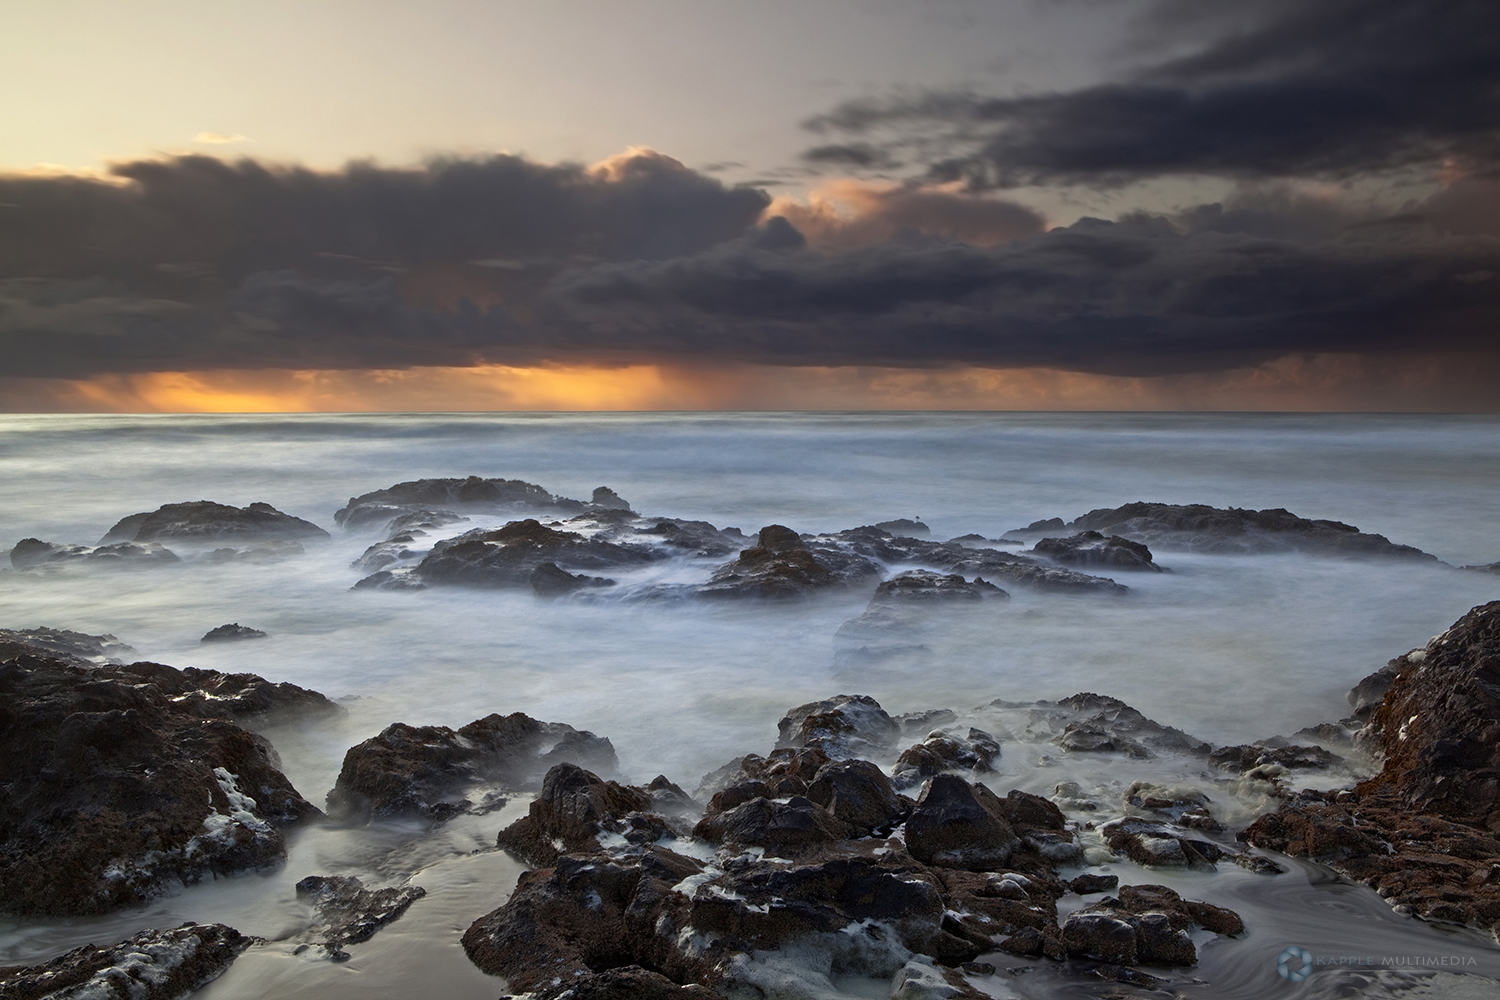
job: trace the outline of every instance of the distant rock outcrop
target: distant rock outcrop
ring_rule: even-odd
[[[99,544],[177,540],[188,542],[215,542],[228,540],[325,539],[329,537],[326,531],[308,521],[286,514],[263,502],[252,503],[243,508],[202,500],[164,505],[155,511],[133,514],[122,519],[109,530]]]
[[[243,626],[238,623],[230,623],[213,628],[201,638],[200,642],[206,643],[229,642],[263,638],[268,637],[268,633],[261,630]]]

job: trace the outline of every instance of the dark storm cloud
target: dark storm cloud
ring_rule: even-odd
[[[543,166],[512,158],[442,162],[406,172],[360,165],[331,175],[191,159],[127,165],[128,187],[65,178],[0,180],[0,212],[0,356],[6,376],[84,377],[95,373],[220,368],[396,368],[408,366],[722,359],[765,363],[1032,366],[1121,374],[1209,370],[1301,352],[1496,351],[1494,321],[1500,310],[1500,201],[1493,181],[1465,180],[1394,216],[1366,216],[1275,187],[1168,219],[1141,215],[1038,232],[1039,219],[1005,202],[986,203],[983,232],[968,234],[944,213],[972,214],[968,196],[901,189],[876,195],[870,211],[893,235],[829,252],[780,217],[757,223],[766,195],[725,186],[662,157],[641,154],[594,170]]]
[[[579,349],[628,344],[639,350],[806,364],[972,364],[984,366],[1040,366],[1101,373],[1147,375],[1220,369],[1302,352],[1387,352],[1496,349],[1493,324],[1500,311],[1500,242],[1490,237],[1443,237],[1412,221],[1385,231],[1342,229],[1337,238],[1308,241],[1294,237],[1330,224],[1325,218],[1304,222],[1257,207],[1206,206],[1176,221],[1143,216],[1114,223],[1090,219],[1000,247],[982,248],[947,242],[899,242],[832,255],[766,248],[746,239],[686,259],[601,265],[560,275],[554,286],[554,337]]]
[[[1322,0],[1316,3],[1265,2],[1248,5],[1262,20],[1220,36],[1192,55],[1173,59],[1125,80],[1062,93],[996,98],[970,93],[935,93],[892,100],[851,102],[808,123],[816,132],[849,134],[855,141],[816,147],[806,155],[813,164],[827,161],[836,149],[856,150],[871,163],[897,157],[925,160],[932,178],[966,180],[975,187],[1044,183],[1114,183],[1171,174],[1206,174],[1242,177],[1307,176],[1339,178],[1452,159],[1486,170],[1500,160],[1500,4],[1488,0]],[[1170,0],[1159,5],[1151,21],[1160,31],[1173,22],[1214,26],[1196,0]],[[847,157],[844,166],[863,166]]]

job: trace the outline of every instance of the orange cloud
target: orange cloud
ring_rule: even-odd
[[[358,412],[781,410],[1164,410],[1487,412],[1500,411],[1500,373],[1489,360],[1460,355],[1377,359],[1354,355],[1292,356],[1262,365],[1221,372],[1147,378],[1109,376],[1044,369],[717,366],[669,365],[427,368],[353,371],[242,371],[172,372],[100,376],[85,380],[0,379],[0,408],[10,412]]]

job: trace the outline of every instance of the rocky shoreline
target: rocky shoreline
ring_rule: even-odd
[[[530,799],[526,814],[497,832],[494,845],[534,867],[488,913],[474,913],[462,945],[477,967],[538,998],[818,996],[841,974],[888,979],[893,998],[1004,996],[995,956],[1060,964],[1066,975],[1154,990],[1185,980],[1205,943],[1246,933],[1240,914],[1153,882],[1123,883],[1100,867],[1125,857],[1149,870],[1212,870],[1227,864],[1275,879],[1293,855],[1314,859],[1381,894],[1399,915],[1496,931],[1500,924],[1500,731],[1500,601],[1477,607],[1424,647],[1398,657],[1349,692],[1353,717],[1257,744],[1218,747],[1149,718],[1119,700],[1088,692],[1055,702],[991,702],[996,731],[965,725],[954,707],[891,716],[870,696],[845,695],[788,709],[769,748],[728,761],[689,791],[662,775],[641,786],[623,782],[608,738],[519,714],[487,716],[459,729],[394,725],[349,750],[323,815],[284,778],[271,745],[247,726],[273,718],[304,726],[340,710],[317,693],[245,674],[108,661],[119,640],[43,628],[0,634],[0,902],[13,914],[90,915],[129,906],[200,879],[284,864],[287,830],[311,823],[447,822]],[[253,940],[226,926],[144,930],[118,946],[79,948],[41,966],[0,969],[0,997],[68,995],[178,997],[223,971]],[[337,961],[423,898],[419,885],[365,886],[356,878],[307,873],[296,888],[315,914],[305,939]],[[1048,796],[994,786],[1007,746],[1104,761],[1141,776],[1120,794],[1064,781]],[[995,590],[931,571],[888,579],[872,609],[993,600]],[[1162,783],[1153,769],[1176,760],[1205,776],[1196,786]],[[1313,792],[1319,775],[1335,775],[1343,787]],[[1268,806],[1247,817],[1233,806],[1259,800]]]

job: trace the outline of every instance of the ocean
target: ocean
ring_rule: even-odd
[[[1216,414],[696,413],[691,414],[75,415],[0,416],[0,550],[27,537],[92,545],[122,516],[178,501],[263,502],[327,528],[333,537],[293,559],[261,565],[190,563],[129,572],[69,565],[56,572],[0,570],[0,628],[52,627],[115,635],[147,660],[253,673],[319,690],[347,707],[342,719],[271,731],[288,776],[307,798],[320,805],[348,748],[394,722],[459,726],[493,712],[520,712],[610,737],[627,779],[644,783],[660,772],[691,791],[703,774],[746,752],[768,752],[787,708],[840,693],[871,694],[892,714],[942,707],[1011,735],[991,787],[1049,794],[1062,780],[1104,790],[1136,780],[1195,780],[1176,763],[1080,762],[1026,742],[990,703],[1056,699],[1087,690],[1120,698],[1155,720],[1217,745],[1240,744],[1347,716],[1345,693],[1358,680],[1500,594],[1500,577],[1452,568],[1500,561],[1500,417],[1482,416]],[[937,538],[986,535],[1138,500],[1289,510],[1304,517],[1338,520],[1434,554],[1443,564],[1284,555],[1237,556],[1158,552],[1163,574],[1109,574],[1132,589],[1122,598],[1026,592],[935,623],[912,654],[873,660],[843,655],[839,627],[865,610],[868,590],[789,604],[635,600],[641,588],[705,578],[714,561],[679,559],[633,571],[618,590],[547,602],[525,590],[352,591],[362,572],[349,566],[380,533],[335,527],[332,514],[352,496],[411,479],[470,475],[526,480],[579,500],[608,485],[644,514],[704,520],[752,533],[768,523],[825,532],[897,518],[921,519]],[[216,919],[266,939],[198,997],[498,996],[502,984],[471,967],[456,941],[471,920],[502,903],[522,865],[490,849],[496,831],[526,806],[516,801],[503,813],[461,818],[433,831],[414,823],[294,833],[286,868],[189,887],[138,910],[88,920],[0,921],[0,966],[38,962],[84,942],[110,943],[144,927]],[[1275,954],[1292,942],[1322,953],[1457,954],[1477,962],[1460,970],[1500,978],[1493,938],[1398,917],[1372,892],[1300,862],[1286,875],[1144,871],[1119,861],[1123,881],[1160,881],[1242,912],[1251,933],[1207,944],[1186,996],[1265,996],[1276,985]],[[293,954],[291,943],[308,917],[290,886],[312,874],[357,874],[371,884],[419,883],[430,895],[340,965]],[[1043,969],[1006,982],[1027,997],[1085,995],[1067,977]],[[265,641],[203,646],[203,633],[229,621],[268,631]],[[1355,992],[1393,996],[1409,972],[1383,969]],[[1231,795],[1220,812],[1246,823],[1265,802]],[[875,995],[869,982],[843,982],[847,996]],[[1304,984],[1340,996],[1335,975]]]

